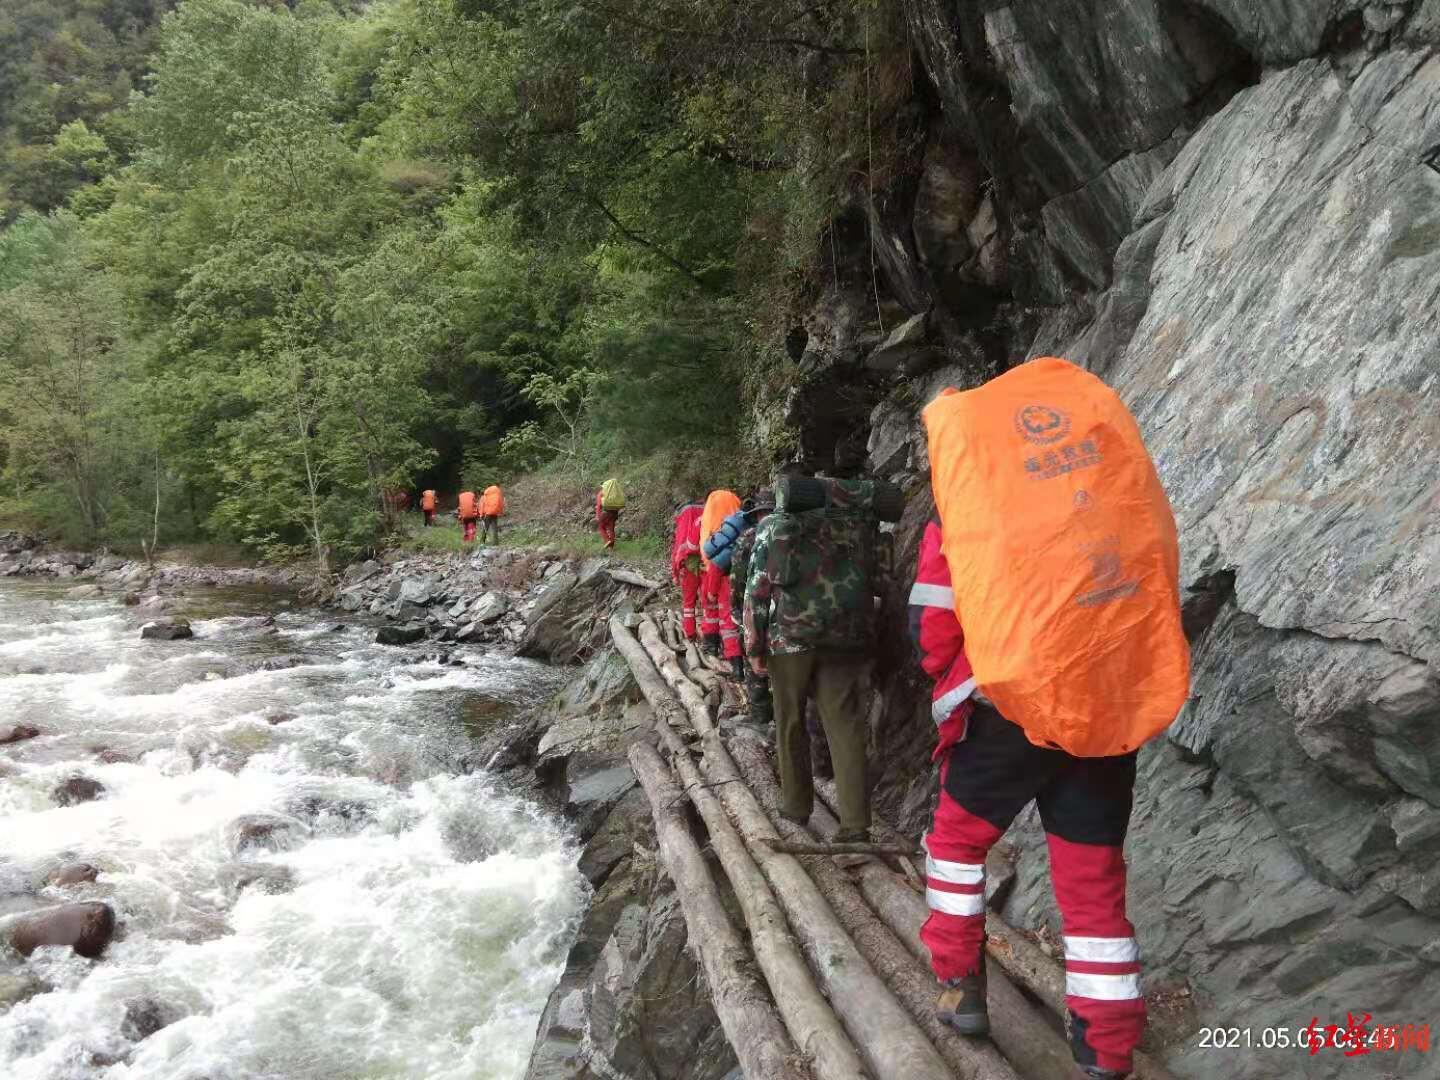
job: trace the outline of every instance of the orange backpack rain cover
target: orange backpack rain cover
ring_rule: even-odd
[[[459,494],[458,507],[458,516],[462,521],[476,519],[479,515],[476,496],[473,492],[466,491]]]
[[[703,556],[703,549],[711,534],[717,530],[730,515],[741,509],[741,500],[732,492],[725,489],[717,489],[709,494],[702,513],[700,531],[701,557],[706,567],[710,566],[710,561]]]
[[[434,511],[436,508],[436,494],[434,490],[427,489],[422,494],[421,504],[422,510],[429,511]]]
[[[483,516],[501,516],[504,512],[504,503],[503,494],[499,485],[491,485],[484,490],[481,500],[480,511]]]
[[[972,391],[947,390],[924,410],[935,500],[967,655],[983,693],[1037,745],[1058,747],[1078,757],[1108,756],[1132,751],[1170,725],[1189,694],[1189,649],[1180,624],[1178,543],[1173,514],[1135,421],[1117,395],[1097,377],[1061,359],[1043,358],[1022,365]]]

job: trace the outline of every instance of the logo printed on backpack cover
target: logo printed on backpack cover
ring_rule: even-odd
[[[1048,406],[1037,404],[1030,404],[1018,410],[1015,417],[1015,429],[1028,441],[1041,445],[1049,445],[1059,441],[1068,435],[1071,429],[1071,420],[1068,414]]]

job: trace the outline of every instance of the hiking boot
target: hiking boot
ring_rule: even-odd
[[[835,835],[834,842],[838,844],[860,844],[869,843],[871,839],[869,828],[841,828]]]
[[[988,1034],[990,1028],[987,1008],[985,978],[982,965],[980,971],[975,974],[946,981],[937,1000],[936,1016],[939,1021],[961,1034],[972,1036],[983,1036]]]
[[[746,665],[744,658],[736,656],[730,659],[731,664],[734,677],[737,681],[744,681]]]
[[[1132,1074],[1129,1072],[1122,1072],[1105,1068],[1095,1065],[1077,1065],[1081,1075],[1092,1080],[1124,1080]]]
[[[716,633],[714,634],[705,634],[703,637],[703,647],[705,652],[713,656],[719,657],[723,652],[720,634]]]

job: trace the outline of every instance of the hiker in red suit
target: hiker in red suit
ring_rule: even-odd
[[[700,542],[700,528],[703,505],[694,502],[680,505],[675,516],[671,558],[672,579],[680,586],[682,594],[682,620],[685,639],[691,641],[697,640],[697,608],[700,594],[702,566]]]
[[[1122,852],[1132,806],[1136,754],[1083,759],[1030,743],[1024,732],[981,697],[964,650],[964,633],[955,613],[949,569],[941,550],[941,526],[932,521],[923,534],[916,581],[909,598],[910,626],[926,673],[934,680],[931,715],[937,726],[940,793],[932,830],[927,836],[927,899],[931,913],[921,932],[941,987],[937,1017],[965,1035],[988,1033],[985,990],[984,867],[987,853],[1022,809],[1035,799],[1047,835],[1053,884],[1062,918],[1072,1053],[1084,1076],[1120,1079],[1132,1070],[1132,1054],[1145,1027],[1146,1010],[1140,987],[1138,947],[1125,909],[1126,867]]]

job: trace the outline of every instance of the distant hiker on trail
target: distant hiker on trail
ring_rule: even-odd
[[[476,527],[480,514],[479,503],[474,491],[465,491],[460,494],[457,508],[456,515],[462,526],[462,543],[471,543],[475,540]]]
[[[425,527],[433,526],[437,505],[437,498],[435,490],[427,489],[422,492],[420,505],[424,518]]]
[[[481,497],[479,510],[480,514],[480,539],[483,544],[488,536],[493,536],[493,542],[498,545],[500,541],[499,519],[504,514],[505,506],[503,493],[499,485],[491,485],[485,489]]]
[[[599,533],[606,549],[613,549],[616,542],[616,529],[619,517],[625,505],[625,496],[623,487],[618,479],[612,478],[605,481],[597,493],[596,502],[596,518]]]
[[[729,581],[728,572],[712,562],[704,553],[712,534],[722,527],[727,518],[741,510],[741,501],[732,491],[718,488],[707,497],[701,519],[700,534],[702,559],[704,566],[701,583],[701,632],[705,649],[711,654],[732,660],[741,656],[738,627],[733,623],[730,612]]]
[[[875,639],[875,598],[878,590],[879,504],[886,502],[886,519],[898,518],[903,501],[898,490],[872,481],[785,477],[776,484],[777,508],[756,528],[742,611],[746,649],[755,675],[768,675],[774,705],[776,749],[786,819],[803,824],[810,818],[814,800],[810,742],[805,725],[806,701],[813,695],[831,752],[840,804],[839,843],[868,840],[870,817],[866,756],[866,705]]]
[[[682,620],[685,639],[690,642],[697,639],[697,608],[700,592],[702,564],[700,549],[700,524],[703,507],[698,501],[677,505],[675,517],[671,556],[672,578],[681,589],[682,599]]]
[[[928,919],[921,932],[940,988],[936,1016],[965,1035],[988,1033],[984,963],[986,854],[1022,809],[1035,800],[1047,836],[1053,884],[1062,919],[1072,1054],[1083,1075],[1100,1078],[1126,1077],[1146,1022],[1137,943],[1125,910],[1126,868],[1122,850],[1130,818],[1138,747],[1170,724],[1188,694],[1188,651],[1180,623],[1176,532],[1174,518],[1134,422],[1116,395],[1095,377],[1063,361],[1047,358],[1027,363],[966,394],[948,389],[924,411],[938,519],[924,531],[909,617],[925,671],[935,680],[931,712],[938,731],[939,801],[926,844]]]

